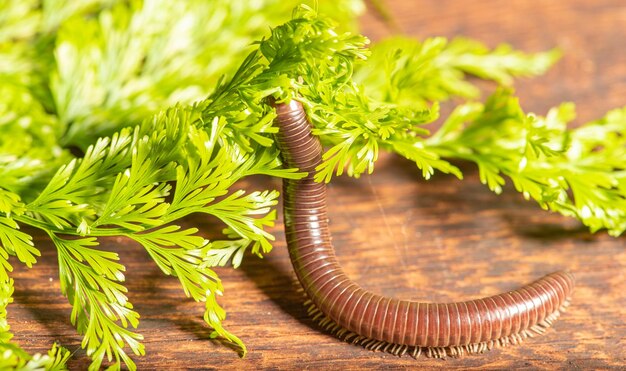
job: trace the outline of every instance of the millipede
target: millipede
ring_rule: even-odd
[[[345,274],[336,258],[330,235],[326,199],[326,184],[314,180],[317,166],[321,164],[323,148],[319,139],[311,131],[311,126],[302,104],[293,98],[288,102],[271,102],[277,114],[275,122],[278,127],[277,142],[285,166],[307,172],[307,176],[298,180],[283,179],[283,202],[285,232],[290,258],[296,275],[308,297],[309,314],[324,328],[345,340],[373,350],[382,350],[399,356],[407,354],[417,357],[421,354],[431,357],[442,358],[449,356],[458,357],[468,353],[481,353],[494,347],[520,343],[524,339],[544,332],[568,305],[574,286],[574,277],[568,272],[552,273],[516,290],[480,299],[449,303],[429,303],[397,299],[376,294],[362,288]]]

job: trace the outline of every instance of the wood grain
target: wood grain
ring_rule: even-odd
[[[590,234],[575,221],[544,212],[508,187],[503,195],[495,196],[480,184],[473,166],[461,163],[466,178],[463,182],[441,174],[425,182],[412,163],[390,156],[382,156],[374,175],[357,180],[339,177],[329,187],[331,226],[338,258],[348,274],[367,289],[401,298],[431,301],[465,300],[513,289],[551,271],[568,268],[578,277],[571,307],[545,335],[530,340],[522,346],[498,349],[482,355],[446,360],[399,358],[383,353],[373,353],[338,340],[320,330],[306,315],[288,258],[281,223],[271,230],[278,237],[273,252],[262,260],[248,255],[239,269],[218,269],[225,286],[225,295],[221,302],[229,314],[225,325],[248,345],[249,355],[241,360],[233,350],[207,338],[210,332],[201,320],[203,306],[180,298],[184,296],[175,278],[164,277],[139,246],[124,239],[102,239],[104,248],[117,250],[127,268],[127,285],[130,299],[142,317],[139,330],[145,337],[146,357],[136,357],[140,369],[347,369],[463,368],[476,367],[487,369],[623,369],[626,365],[626,253],[624,237],[612,238],[604,233]],[[559,46],[565,54],[561,62],[544,77],[522,80],[517,86],[525,110],[540,113],[563,101],[575,101],[579,108],[579,123],[603,115],[606,110],[626,104],[626,5],[620,0],[570,1],[483,0],[479,2],[444,0],[396,1],[386,2],[402,30],[417,37],[463,35],[477,38],[493,46],[504,40],[523,50],[537,51]],[[36,243],[44,255],[30,272],[16,263],[15,280],[15,303],[9,307],[9,320],[20,344],[30,351],[45,351],[54,340],[75,351],[72,369],[86,369],[89,361],[80,347],[81,340],[69,322],[70,306],[60,293],[55,251],[45,235],[36,234]],[[375,40],[390,33],[376,17],[369,13],[363,20],[363,30]],[[209,238],[222,227],[202,216],[184,221],[199,228]],[[279,181],[259,177],[241,185],[251,189],[280,188]]]

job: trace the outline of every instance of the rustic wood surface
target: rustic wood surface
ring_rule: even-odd
[[[623,238],[610,238],[606,233],[590,234],[575,221],[544,212],[508,187],[504,195],[496,196],[479,183],[474,166],[461,164],[467,178],[461,182],[449,176],[438,175],[428,182],[422,179],[413,164],[385,155],[378,164],[376,174],[357,180],[339,177],[330,186],[331,227],[338,256],[348,274],[368,289],[384,294],[429,301],[448,301],[474,298],[512,289],[552,271],[568,268],[577,276],[577,287],[570,308],[545,335],[527,341],[524,345],[498,349],[485,354],[447,360],[399,358],[383,353],[374,353],[338,340],[323,331],[306,316],[287,255],[281,222],[272,231],[277,237],[274,251],[262,260],[248,255],[240,269],[218,269],[225,286],[225,295],[221,302],[229,314],[225,325],[246,343],[250,354],[241,360],[232,349],[208,338],[210,332],[201,320],[202,306],[184,299],[176,278],[164,277],[138,245],[122,239],[103,239],[104,247],[117,250],[128,269],[127,280],[130,300],[142,316],[139,331],[145,336],[146,356],[137,358],[139,369],[351,369],[458,368],[479,367],[487,369],[622,369],[626,367],[626,251]],[[526,51],[540,51],[557,45],[565,52],[562,60],[547,76],[520,81],[516,87],[526,110],[541,113],[562,101],[575,101],[579,108],[579,123],[602,115],[610,108],[626,105],[626,3],[622,0],[485,0],[477,1],[445,0],[388,1],[388,6],[402,31],[418,37],[463,35],[477,38],[493,46],[504,40]],[[20,266],[15,270],[15,303],[9,307],[9,318],[18,342],[30,351],[44,351],[56,340],[75,352],[71,369],[85,369],[89,362],[69,321],[70,306],[60,293],[55,253],[52,244],[40,233],[36,242],[44,255],[30,272]],[[375,40],[390,33],[378,18],[370,14],[363,18],[363,31]],[[210,237],[222,227],[203,217],[186,220]],[[269,179],[255,179],[242,186],[279,188],[279,182]]]

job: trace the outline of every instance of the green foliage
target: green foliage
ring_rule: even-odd
[[[269,25],[285,22],[292,9],[299,1],[262,0],[254,3],[214,0],[194,0],[179,2],[155,0],[144,2],[121,2],[98,13],[98,17],[77,19],[62,23],[56,39],[55,54],[56,68],[51,77],[51,89],[59,119],[68,130],[62,142],[80,146],[100,136],[109,134],[126,125],[139,123],[143,119],[165,107],[178,103],[188,104],[204,97],[212,90],[222,75],[231,71],[249,50],[249,45],[255,40],[267,34]],[[352,19],[362,5],[360,1],[351,0],[337,5],[321,2],[340,19]]]
[[[420,43],[406,39],[394,39],[374,47],[372,59],[366,60],[370,52],[365,48],[369,41],[363,37],[331,31],[334,25],[330,19],[316,17],[315,13],[302,7],[293,20],[272,30],[272,36],[259,43],[260,54],[253,52],[230,81],[222,83],[216,91],[216,104],[229,105],[231,109],[245,100],[257,101],[270,94],[286,99],[296,96],[305,104],[309,118],[314,126],[314,131],[330,149],[324,154],[324,162],[318,169],[317,180],[331,181],[333,174],[340,175],[345,171],[350,176],[358,176],[365,172],[372,172],[380,149],[392,150],[415,162],[427,179],[437,170],[461,177],[459,170],[422,145],[423,138],[429,133],[419,125],[433,122],[438,116],[438,106],[430,102],[457,96],[475,96],[477,88],[465,81],[465,72],[509,84],[513,77],[541,73],[551,65],[559,55],[556,51],[531,55],[511,51],[509,47],[502,46],[491,52],[477,42],[459,39],[447,45],[444,39],[439,38]]]
[[[164,274],[178,278],[185,296],[205,305],[204,321],[221,337],[247,351],[243,342],[224,328],[225,312],[217,300],[225,291],[213,267],[241,264],[246,251],[261,257],[272,249],[277,190],[239,190],[238,181],[253,175],[298,179],[304,175],[296,169],[284,169],[273,136],[277,131],[271,101],[301,100],[315,132],[327,147],[316,180],[329,182],[334,175],[372,173],[380,150],[392,151],[415,162],[427,179],[437,170],[462,178],[461,171],[447,160],[454,158],[476,162],[482,181],[498,194],[509,177],[516,189],[545,208],[578,218],[594,231],[604,228],[616,236],[626,229],[625,133],[626,109],[611,111],[606,117],[573,130],[566,127],[574,116],[573,104],[564,104],[542,117],[524,113],[509,88],[501,88],[485,103],[470,102],[460,105],[432,136],[423,126],[439,118],[438,102],[454,98],[477,98],[479,89],[465,79],[469,74],[510,86],[514,77],[541,74],[559,57],[555,51],[527,55],[504,46],[491,50],[472,40],[434,38],[421,42],[399,37],[375,45],[370,52],[366,37],[346,32],[362,8],[362,1],[320,2],[319,9],[335,16],[333,20],[306,6],[297,7],[288,21],[294,1],[265,0],[255,3],[195,0],[185,2],[93,0],[70,2],[51,0],[17,2],[0,0],[0,165],[0,331],[1,365],[16,368],[61,369],[70,354],[56,345],[46,356],[31,356],[12,343],[4,307],[12,301],[11,255],[31,268],[40,254],[29,234],[19,229],[24,224],[45,231],[56,245],[62,291],[72,306],[71,320],[83,337],[82,346],[93,360],[90,370],[111,362],[110,369],[136,368],[130,354],[143,355],[142,335],[135,331],[140,317],[126,297],[124,266],[115,252],[101,248],[97,238],[107,236],[125,237],[140,243]],[[208,241],[196,227],[182,227],[181,218],[214,218],[223,224],[222,236]]]
[[[206,125],[199,106],[174,107],[155,116],[133,130],[124,129],[110,137],[100,139],[86,150],[85,156],[61,166],[48,184],[33,201],[23,206],[23,213],[14,216],[17,221],[47,230],[57,248],[62,290],[73,306],[72,321],[84,338],[82,345],[93,360],[91,369],[98,369],[104,360],[114,361],[117,368],[122,362],[132,369],[135,365],[125,349],[125,344],[137,355],[143,354],[142,336],[127,328],[137,326],[139,315],[134,311],[125,294],[123,267],[116,253],[99,250],[95,236],[126,236],[142,244],[164,273],[178,278],[187,296],[206,303],[206,320],[218,334],[240,345],[244,354],[245,348],[242,342],[223,328],[219,322],[226,317],[214,298],[224,292],[219,279],[212,269],[210,247],[205,239],[196,235],[197,229],[180,230],[178,225],[169,224],[193,213],[208,214],[221,220],[227,228],[227,237],[239,246],[244,242],[257,254],[269,252],[274,237],[264,229],[272,225],[276,214],[271,209],[279,195],[276,191],[254,192],[247,195],[241,190],[231,190],[234,183],[252,174],[269,174],[294,178],[302,175],[290,169],[281,169],[281,162],[255,147],[249,152],[235,143],[229,143],[224,133],[231,129],[229,123],[220,117],[206,118],[213,125]],[[7,252],[16,255],[27,264],[31,264],[38,253],[31,245],[30,236],[16,230],[17,224],[7,217],[0,225],[0,239],[11,242],[5,244]],[[77,239],[61,238],[59,234],[85,236]],[[170,201],[166,201],[172,189],[171,183],[177,187]],[[217,247],[228,245],[229,240],[218,241]],[[263,124],[256,129],[263,131]]]
[[[330,19],[317,17],[316,13],[303,6],[295,15],[293,20],[272,30],[272,36],[259,43],[259,51],[252,52],[232,79],[221,83],[209,100],[204,113],[209,116],[215,108],[237,112],[247,109],[260,117],[265,110],[255,104],[271,94],[287,101],[294,96],[305,104],[309,118],[314,126],[314,131],[330,149],[326,152],[323,163],[318,170],[317,179],[329,181],[334,173],[340,175],[345,171],[352,176],[358,176],[366,171],[372,172],[380,148],[395,150],[414,160],[428,177],[435,169],[460,175],[455,167],[437,158],[435,154],[412,144],[427,132],[418,125],[430,122],[437,117],[437,107],[429,109],[417,109],[371,99],[352,79],[353,69],[367,57],[367,39],[361,36],[331,31],[334,25]],[[246,129],[238,128],[241,133]]]
[[[36,261],[35,256],[40,256],[40,252],[33,246],[32,237],[24,232],[19,231],[19,226],[12,218],[6,217],[0,217],[0,242],[2,249],[0,253],[0,257],[3,267],[9,271],[13,270],[7,260],[9,254],[15,256],[30,268]],[[0,280],[5,281],[8,277],[6,271],[0,269]]]
[[[195,0],[180,2],[161,0],[132,1],[110,0],[80,0],[74,1],[40,0],[15,1],[0,0],[0,93],[3,97],[0,108],[0,175],[4,179],[3,188],[32,195],[43,186],[60,166],[71,158],[67,147],[75,146],[84,150],[101,136],[109,136],[127,126],[135,126],[163,109],[176,103],[189,104],[204,98],[215,88],[222,75],[232,73],[243,58],[251,49],[250,44],[268,34],[270,25],[279,24],[289,19],[292,10],[300,1],[265,0],[249,3],[215,0]],[[340,2],[321,1],[318,8],[334,16],[347,28],[354,28],[356,15],[363,11],[362,0],[349,0]],[[16,137],[24,138],[18,143],[11,139]]]
[[[607,229],[610,234],[617,236],[626,231],[626,197],[624,179],[626,142],[624,138],[626,117],[626,109],[620,109],[609,112],[604,118],[571,129],[566,126],[575,118],[574,104],[566,103],[549,111],[545,117],[524,113],[510,90],[500,89],[483,105],[474,103],[459,106],[438,132],[427,140],[427,148],[443,157],[463,159],[475,162],[478,167],[481,181],[496,193],[500,193],[505,182],[505,176],[511,179],[517,191],[521,192],[526,199],[533,199],[543,208],[578,218],[593,231]]]
[[[144,337],[127,329],[128,325],[136,328],[138,324],[139,314],[132,310],[132,305],[124,294],[128,291],[121,283],[124,279],[123,266],[116,261],[120,259],[116,253],[102,251],[95,248],[98,244],[95,238],[63,239],[50,232],[52,240],[57,248],[62,291],[68,298],[73,307],[71,321],[77,328],[78,332],[84,335],[82,346],[92,358],[91,370],[98,370],[106,354],[110,362],[112,355],[118,365],[122,360],[131,370],[136,367],[123,348],[127,344],[137,356],[144,354],[144,346],[139,342]]]
[[[494,81],[502,85],[512,85],[514,77],[525,76],[533,76],[542,74],[559,59],[560,53],[556,50],[533,54],[527,54],[512,49],[509,45],[503,44],[491,51],[479,41],[462,38],[458,38],[448,41],[441,37],[432,38],[421,41],[404,37],[388,38],[372,47],[372,54],[365,65],[356,69],[354,80],[368,88],[368,96],[374,99],[403,106],[416,106],[427,107],[431,102],[448,100],[452,97],[475,98],[479,97],[479,89],[469,81],[465,80],[467,74]]]
[[[16,67],[16,71],[2,71],[2,64],[4,56],[0,45],[0,95],[2,99],[0,103],[0,176],[4,189],[29,197],[33,194],[32,189],[41,187],[61,164],[69,159],[69,152],[61,148],[56,141],[55,118],[45,112],[45,108],[29,88],[28,83],[30,79],[27,72],[20,72],[18,66],[25,64],[18,60],[8,61],[7,65]]]

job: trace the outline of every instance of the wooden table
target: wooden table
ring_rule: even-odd
[[[340,341],[321,330],[306,314],[287,255],[281,222],[272,231],[277,237],[274,251],[263,260],[248,255],[239,269],[218,269],[225,286],[225,295],[221,302],[229,314],[225,325],[246,343],[250,352],[244,360],[228,347],[207,339],[210,333],[201,320],[202,306],[184,299],[176,278],[164,277],[139,246],[122,239],[104,239],[105,247],[117,249],[128,269],[127,284],[130,299],[142,317],[139,331],[145,336],[146,356],[137,359],[139,369],[338,369],[469,368],[502,369],[506,368],[617,369],[626,367],[626,251],[623,238],[612,238],[603,232],[593,235],[575,221],[542,211],[508,187],[503,196],[495,196],[480,184],[474,166],[462,165],[467,180],[461,182],[450,176],[438,175],[425,182],[412,163],[387,155],[378,162],[376,174],[359,179],[337,178],[330,187],[332,226],[338,257],[348,274],[365,287],[379,293],[429,301],[447,301],[474,298],[512,289],[552,271],[569,268],[579,280],[570,309],[545,335],[514,346],[460,359],[399,358],[383,353],[375,353]],[[622,0],[483,0],[479,1],[443,0],[387,1],[393,15],[404,32],[418,37],[463,35],[477,38],[493,46],[504,40],[525,51],[541,51],[558,45],[565,53],[561,62],[544,77],[524,80],[517,85],[523,108],[542,114],[561,101],[575,101],[579,108],[579,123],[601,116],[609,109],[626,104],[626,3]],[[18,342],[30,351],[44,351],[56,340],[76,353],[70,367],[84,370],[89,362],[80,346],[81,339],[69,322],[70,306],[60,293],[55,253],[52,244],[41,234],[36,241],[44,255],[31,272],[18,265],[14,275],[16,283],[15,302],[9,309],[9,318]],[[370,14],[363,18],[363,30],[375,40],[389,33],[378,19]],[[198,226],[209,236],[221,226],[200,218],[187,223]],[[278,181],[256,178],[243,186],[279,188]]]

